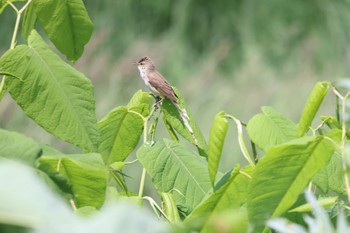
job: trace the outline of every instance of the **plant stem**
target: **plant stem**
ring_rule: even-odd
[[[142,198],[144,189],[146,174],[146,170],[143,166],[142,173],[140,183],[138,197],[141,198]],[[148,116],[147,118],[143,117],[144,128],[143,131],[143,143],[145,144],[147,141],[148,122]]]
[[[341,100],[341,109],[342,133],[342,138],[340,148],[341,153],[343,162],[344,180],[345,190],[347,194],[348,201],[350,202],[350,188],[348,172],[348,163],[347,159],[345,146],[346,144],[346,121],[345,117],[346,111],[346,101],[349,96],[350,96],[350,92],[349,92],[344,96],[341,95],[335,87],[333,87],[333,91],[337,97]]]
[[[252,167],[255,167],[255,163],[254,162],[251,158],[247,149],[245,145],[243,137],[242,122],[234,117],[230,115],[227,115],[225,116],[235,121],[237,127],[238,135],[238,140],[241,151],[243,154],[243,155]]]
[[[144,145],[147,141],[148,127],[148,122],[151,117],[155,111],[157,107],[156,106],[152,108],[151,111],[147,117],[142,117],[144,122],[144,127],[143,141]],[[143,167],[141,178],[139,189],[139,192],[138,197],[142,199],[144,188],[146,176],[146,169]]]
[[[32,0],[28,0],[28,1],[19,11],[13,3],[8,0],[7,1],[7,3],[13,8],[17,15],[16,19],[15,26],[12,37],[10,47],[10,49],[14,49],[18,32],[21,16],[25,9],[28,7]],[[2,94],[3,90],[5,87],[6,75],[4,75],[1,81],[0,88],[0,101],[2,98]]]

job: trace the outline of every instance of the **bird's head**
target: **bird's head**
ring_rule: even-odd
[[[133,64],[137,65],[139,70],[142,71],[150,70],[154,70],[155,68],[155,66],[153,62],[149,57],[145,56],[146,57],[142,57],[138,62],[133,62]]]

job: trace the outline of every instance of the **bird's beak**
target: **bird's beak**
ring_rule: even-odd
[[[140,63],[136,62],[132,62],[133,65],[138,65]]]

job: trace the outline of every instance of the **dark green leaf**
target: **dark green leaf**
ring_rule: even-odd
[[[93,29],[93,25],[88,15],[82,0],[34,0],[32,3],[39,22],[49,38],[62,53],[70,60],[75,61],[82,55],[85,45],[89,40],[92,34]]]

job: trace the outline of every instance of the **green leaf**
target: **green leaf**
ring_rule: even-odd
[[[17,77],[13,74],[8,72],[0,71],[0,75],[2,75],[12,78],[17,78],[20,79]],[[21,81],[23,81],[22,79]]]
[[[117,161],[124,161],[127,157],[134,149],[137,145],[142,134],[143,130],[143,119],[131,111],[142,113],[144,105],[140,106],[129,109],[126,107],[118,107],[113,110],[105,117],[101,120],[98,124],[100,131],[100,142],[99,151],[102,155],[104,160],[107,165]]]
[[[310,180],[318,171],[328,163],[335,149],[333,143],[327,137],[319,136],[317,137],[308,137],[297,139],[288,143],[271,148],[265,156],[260,160],[255,169],[252,179],[248,194],[248,214],[251,223],[255,224],[254,232],[261,232],[264,228],[264,224],[267,218],[280,216],[286,212],[295,202]]]
[[[164,114],[163,117],[164,123],[169,134],[174,141],[179,142],[179,138],[178,138],[174,129],[169,122],[165,119]]]
[[[296,138],[296,132],[297,126],[290,120],[277,111],[270,107],[264,106],[266,107],[262,107],[262,113],[256,115],[251,119],[249,121],[247,125],[247,131],[252,141],[264,151],[267,152],[270,147],[284,143]]]
[[[93,31],[93,25],[88,15],[82,0],[34,0],[32,3],[39,22],[42,27],[49,38],[62,53],[70,60],[75,61],[82,55],[85,45],[89,40]]]
[[[322,190],[322,192],[326,193],[330,190],[337,193],[344,195],[346,195],[346,193],[344,187],[344,183],[343,162],[341,157],[339,154],[335,153],[332,157],[330,161],[327,166],[323,168],[316,174],[312,180],[312,182]]]
[[[322,192],[326,193],[330,190],[337,193],[341,194],[346,195],[346,192],[344,186],[344,181],[343,160],[340,155],[336,150],[326,167],[323,168],[313,177],[312,182],[322,190]],[[338,129],[334,129],[327,134],[328,137],[332,138],[335,142],[340,144],[342,139],[342,131]]]
[[[164,122],[168,124],[187,140],[193,144],[195,144],[191,134],[184,124],[179,114],[179,112],[175,105],[167,98],[165,98],[161,106],[164,116]],[[198,148],[200,155],[206,157],[207,145],[204,138],[192,116],[184,101],[176,88],[173,87],[174,91],[175,91],[179,101],[179,105],[187,111],[189,118],[189,123],[194,132],[194,134],[198,142]]]
[[[309,129],[314,118],[320,106],[330,87],[330,83],[328,82],[318,82],[310,94],[308,98],[301,117],[299,121],[297,132],[297,136],[300,137],[304,135]]]
[[[189,214],[193,208],[197,206],[209,190],[211,186],[207,168],[207,164],[204,159],[195,154],[182,145],[172,141],[164,139],[164,142],[157,142],[153,145],[149,144],[144,144],[137,152],[137,157],[143,165],[153,180],[155,186],[159,192],[173,192],[175,203],[185,214]]]
[[[317,200],[317,204],[325,208],[325,207],[329,207],[333,205],[338,201],[338,197],[336,196],[332,197],[329,197],[321,198]],[[312,209],[312,205],[310,203],[306,203],[291,210],[288,212],[310,212],[314,209]]]
[[[75,203],[78,208],[85,206],[92,206],[97,208],[101,207],[104,201],[105,197],[107,182],[107,171],[100,155],[91,153],[92,154],[83,154],[61,155],[59,154],[42,156],[39,161],[40,163],[40,169],[44,171],[50,175],[54,175],[58,173],[63,177],[67,179],[73,190]]]
[[[35,29],[36,21],[37,23],[37,18],[36,14],[34,10],[34,5],[32,2],[26,9],[24,15],[22,25],[22,38],[27,42],[29,36],[32,30]]]
[[[162,192],[161,195],[161,196],[164,212],[166,214],[167,218],[171,223],[176,223],[181,221],[180,216],[173,197],[172,193],[166,193]]]
[[[209,145],[207,155],[208,153],[208,164],[209,174],[213,187],[214,185],[217,172],[221,155],[224,143],[228,128],[228,123],[225,112],[221,111],[216,115],[213,123],[210,130]]]
[[[122,190],[126,193],[128,193],[128,189],[124,179],[123,177],[123,173],[122,175],[121,172],[114,170],[111,171],[112,176]]]
[[[84,75],[65,63],[55,54],[51,51],[49,47],[40,37],[36,31],[33,30],[28,40],[29,45],[21,45],[5,53],[0,59],[0,69],[13,74],[23,80],[11,79],[6,79],[6,83],[10,94],[21,107],[27,115],[47,131],[60,138],[75,145],[81,146],[89,151],[96,151],[98,142],[98,131],[95,113],[95,105],[93,92],[91,83]]]
[[[30,138],[18,133],[4,130],[0,128],[0,157],[3,157],[20,161],[32,166],[35,166],[35,160],[41,156],[42,150],[40,146],[34,141]]]
[[[208,220],[213,218],[224,211],[229,210],[236,209],[240,207],[246,200],[247,193],[250,180],[248,177],[240,173],[239,172],[239,166],[235,166],[237,167],[231,172],[225,175],[218,183],[215,188],[214,192],[212,193],[197,206],[193,211],[185,220],[185,224],[189,225],[193,225],[192,223],[199,220],[204,223],[197,230],[207,227]],[[252,167],[247,167],[242,170],[247,174],[251,174],[253,170]]]
[[[143,92],[142,90],[138,90],[132,97],[127,105],[128,108],[136,107],[142,105],[142,104],[146,104],[148,107],[147,109],[146,107],[142,113],[143,116],[148,116],[150,108],[152,105],[154,101],[154,98],[147,92]]]
[[[102,233],[122,232],[133,233],[160,233],[169,232],[168,226],[163,223],[147,210],[139,208],[131,203],[110,201],[105,207],[95,213],[83,217],[74,212],[72,208],[57,195],[56,195],[44,185],[41,179],[39,179],[35,170],[23,165],[9,161],[0,161],[0,185],[1,189],[0,196],[0,221],[2,226],[7,225],[26,227],[27,229],[16,228],[24,232],[41,233],[45,232],[60,233],[74,232],[95,233],[97,230]],[[93,207],[84,207],[93,211]]]
[[[141,116],[145,117],[149,114],[151,105],[153,100],[149,93],[145,93],[140,90],[135,93],[126,107],[118,107],[113,110],[98,123],[100,134],[100,138],[99,151],[102,155],[104,160],[107,165],[119,161],[124,161],[137,145],[143,132],[144,123]]]

